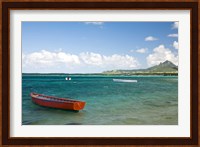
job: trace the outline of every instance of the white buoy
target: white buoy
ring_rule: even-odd
[[[67,80],[71,80],[71,78],[69,77],[64,78]]]

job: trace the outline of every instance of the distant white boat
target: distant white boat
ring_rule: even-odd
[[[135,82],[136,84],[137,80],[124,79],[113,79],[114,82]]]
[[[64,78],[67,80],[71,80],[71,78],[69,77]]]

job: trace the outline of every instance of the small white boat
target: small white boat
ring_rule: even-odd
[[[71,78],[69,77],[64,78],[67,80],[71,80]]]
[[[124,79],[113,79],[114,82],[135,82],[136,84],[137,80]]]

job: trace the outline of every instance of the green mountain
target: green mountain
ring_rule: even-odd
[[[171,62],[167,60],[165,62],[161,63],[158,65],[151,67],[147,69],[146,70],[150,72],[178,72],[178,66],[177,66]]]
[[[129,70],[116,70],[106,71],[102,73],[104,74],[111,75],[115,74],[132,75],[178,75],[178,66],[177,66],[170,61],[166,60],[165,62],[158,64],[160,65],[153,66],[149,68],[145,69]]]

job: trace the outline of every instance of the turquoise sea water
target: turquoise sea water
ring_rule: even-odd
[[[22,125],[74,125],[78,124],[87,125],[178,125],[178,77],[166,76],[113,76],[91,75],[69,75],[73,79],[70,81],[65,81],[66,75],[64,74],[23,74],[22,79]],[[86,101],[86,105],[84,109],[78,112],[49,108],[40,106],[33,103],[30,96],[31,92],[60,97],[67,97],[79,100]],[[114,82],[113,78],[138,80],[138,83],[118,82]]]

